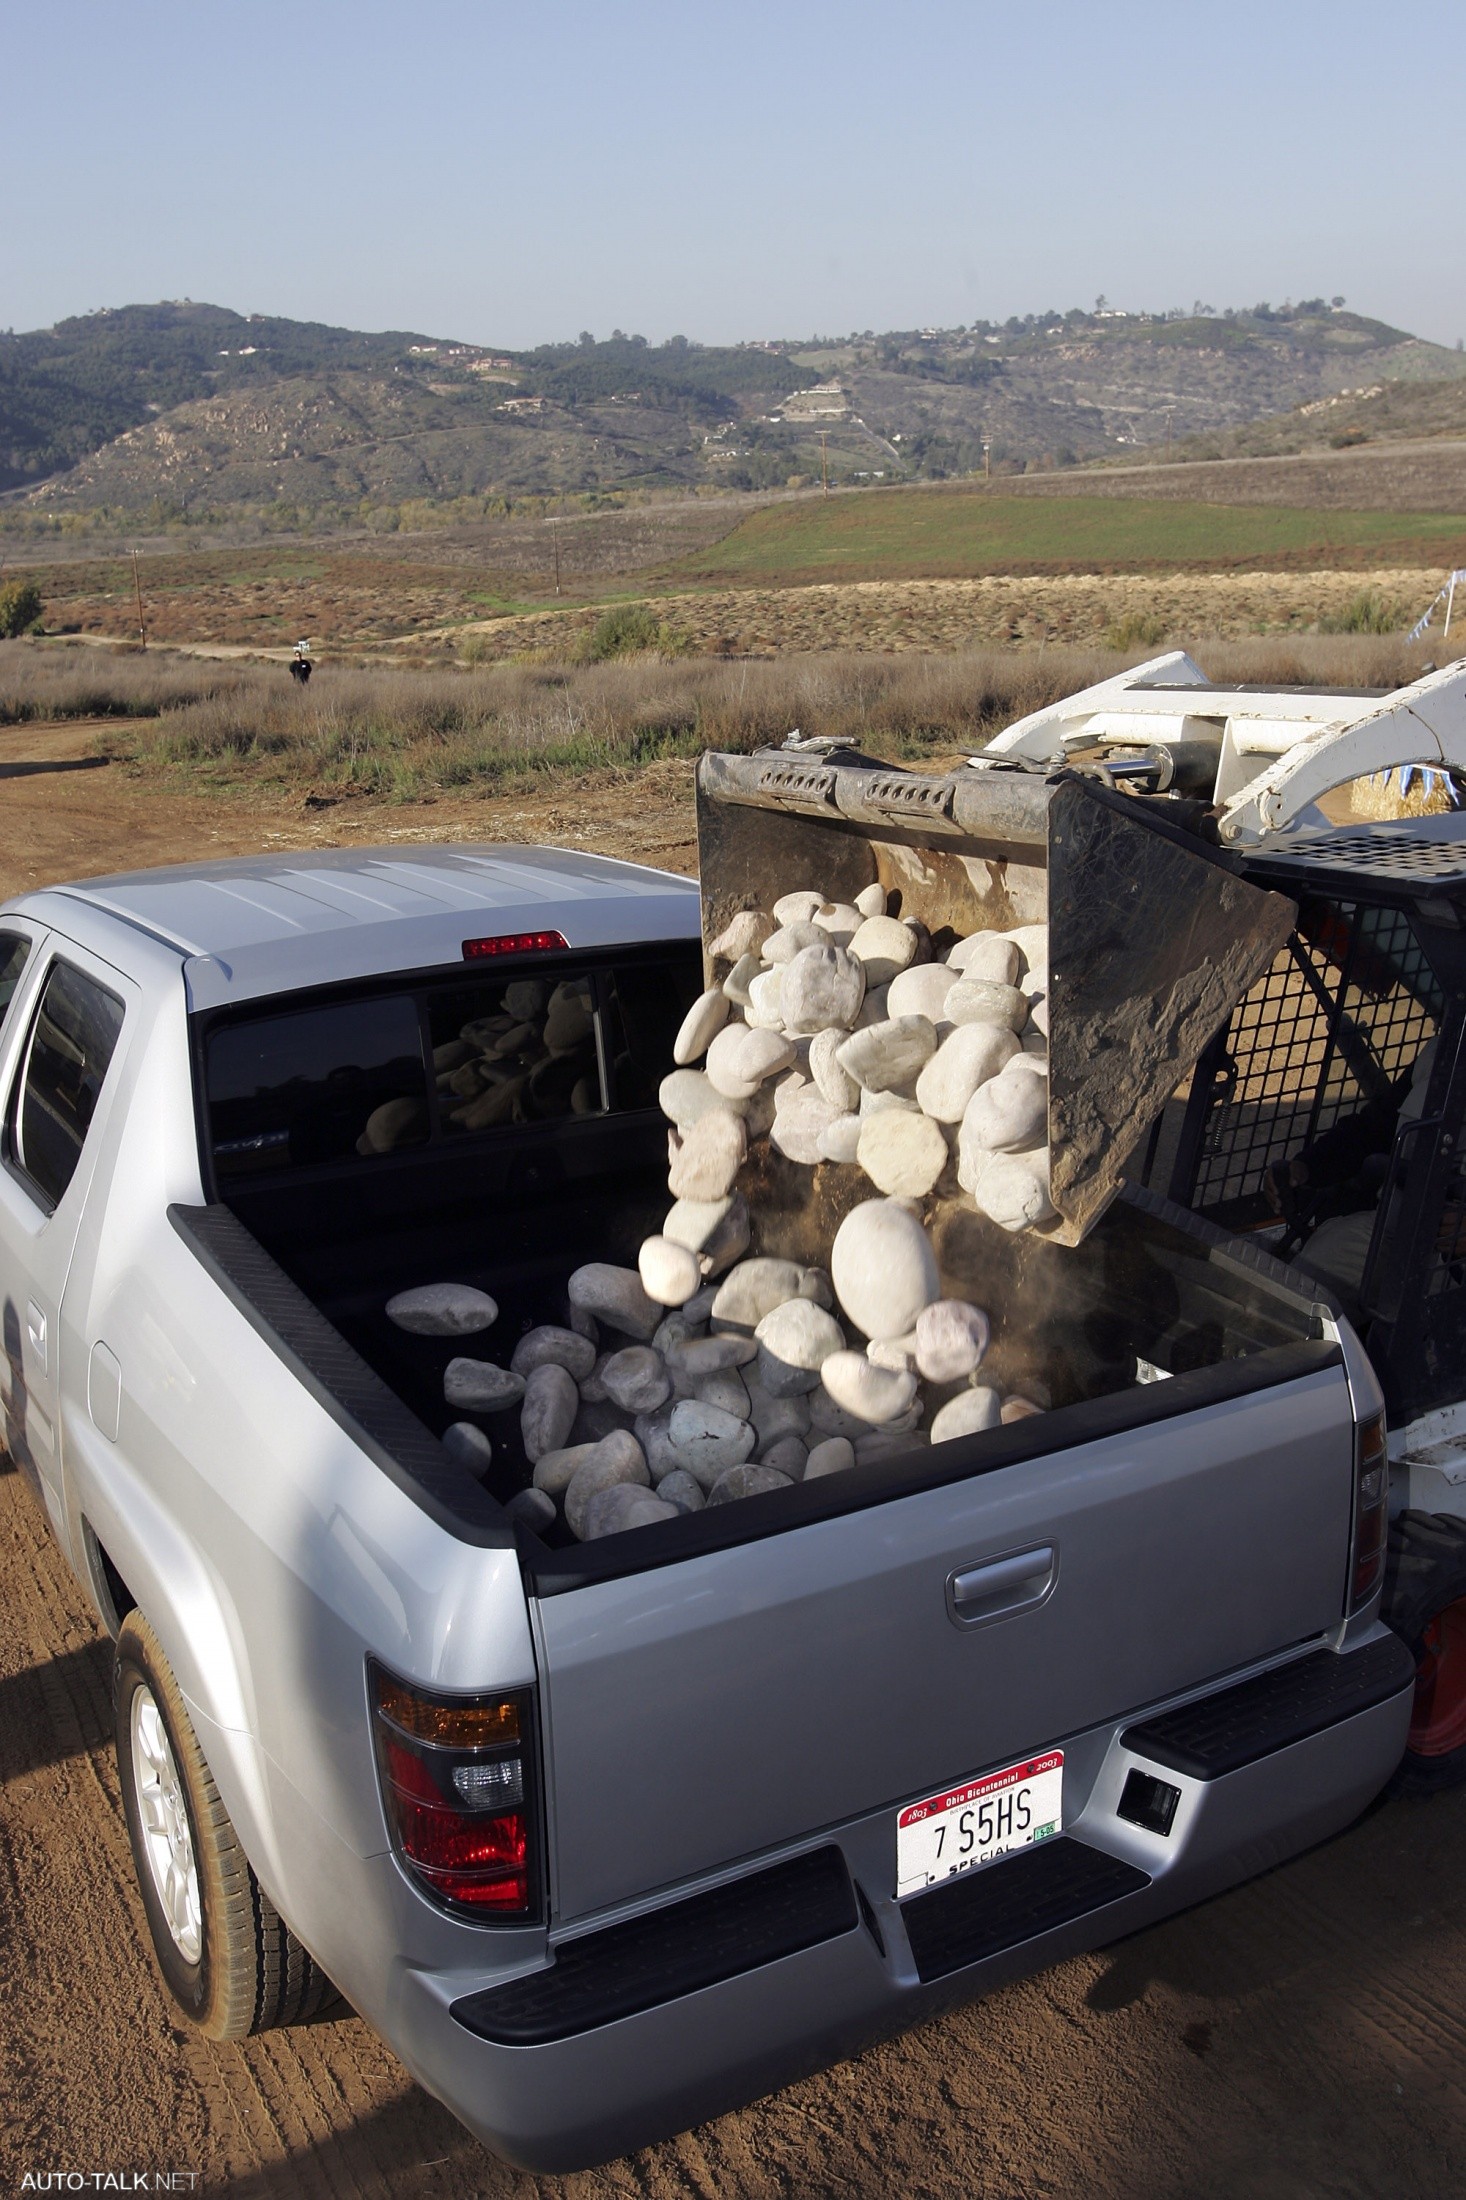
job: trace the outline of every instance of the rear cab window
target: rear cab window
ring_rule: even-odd
[[[219,1189],[284,1172],[377,1161],[409,1149],[499,1138],[524,1126],[573,1121],[655,1106],[659,1081],[670,1070],[676,1030],[702,985],[700,948],[690,939],[601,959],[558,957],[545,965],[439,976],[406,986],[285,1006],[277,1001],[209,1019],[201,1043],[205,1130]]]
[[[46,979],[7,1111],[6,1144],[11,1162],[48,1208],[54,1209],[61,1201],[77,1169],[124,1021],[124,1004],[118,996],[73,965],[57,959]]]

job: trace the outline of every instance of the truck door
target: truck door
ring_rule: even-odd
[[[0,1072],[4,1078],[4,1112],[0,1138],[0,1322],[3,1326],[6,1446],[18,1466],[30,1476],[59,1531],[63,1533],[59,1433],[59,1311],[97,1148],[94,1126],[124,1023],[128,983],[105,963],[53,935],[30,950],[31,961],[0,1039]]]

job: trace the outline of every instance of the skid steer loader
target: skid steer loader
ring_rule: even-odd
[[[838,742],[800,740],[751,756],[705,755],[698,787],[706,941],[765,897],[769,878],[807,880],[846,902],[874,882],[932,935],[1048,923],[1050,1240],[1078,1246],[1128,1178],[1310,1273],[1363,1335],[1389,1404],[1393,1529],[1388,1615],[1417,1656],[1417,1701],[1402,1778],[1423,1789],[1466,1779],[1466,1170],[1459,1148],[1466,1097],[1466,809],[1466,663],[1435,672],[1396,692],[1223,688],[1181,652],[1164,655],[1022,720],[944,777],[895,769]],[[1368,823],[1320,806],[1354,781],[1417,769],[1445,791],[1445,811]]]

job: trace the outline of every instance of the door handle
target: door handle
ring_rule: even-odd
[[[950,1618],[960,1627],[971,1627],[1040,1604],[1052,1590],[1057,1574],[1057,1548],[1046,1545],[976,1564],[953,1572],[947,1580],[947,1604]]]
[[[27,1305],[27,1322],[29,1337],[43,1371],[47,1370],[48,1361],[47,1348],[47,1325],[46,1316],[33,1300]]]

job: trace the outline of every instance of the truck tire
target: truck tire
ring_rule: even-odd
[[[1408,1645],[1417,1662],[1415,1701],[1405,1755],[1395,1782],[1400,1791],[1424,1794],[1466,1783],[1466,1521],[1446,1515],[1407,1510],[1392,1525],[1383,1617]]]
[[[116,1741],[123,1804],[135,1870],[159,1968],[173,1998],[198,2029],[213,2039],[235,2039],[314,2016],[336,1996],[330,1981],[281,1919],[245,1858],[205,1761],[172,1671],[149,1623],[134,1608],[123,1621],[117,1641],[114,1674]]]

